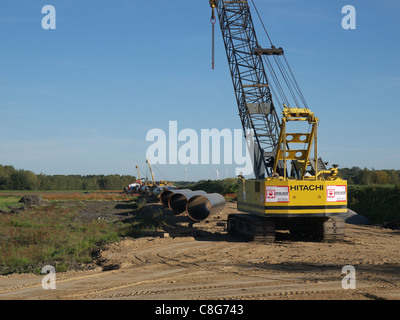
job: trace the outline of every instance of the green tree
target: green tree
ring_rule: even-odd
[[[390,178],[387,172],[383,170],[378,170],[373,172],[373,183],[376,184],[390,184]]]
[[[365,168],[360,172],[359,179],[359,184],[366,185],[371,185],[373,182],[372,172],[370,171],[366,168]]]

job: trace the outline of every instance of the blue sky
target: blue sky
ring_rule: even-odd
[[[178,131],[189,127],[200,133],[201,129],[237,129],[241,127],[219,25],[216,31],[216,70],[211,70],[211,42],[210,9],[207,0],[142,1],[130,0],[63,0],[0,0],[0,163],[44,174],[136,174],[136,164],[145,170],[146,149],[153,143],[145,140],[148,130],[159,128],[167,132],[169,121],[178,121]],[[345,167],[355,166],[379,169],[400,169],[399,105],[397,95],[400,90],[400,64],[398,54],[400,50],[400,4],[397,0],[331,1],[303,0],[254,0],[275,45],[282,46],[311,109],[320,118],[319,135],[319,154],[326,161]],[[214,179],[218,168],[221,178],[234,175],[234,165],[187,165],[189,180]],[[161,180],[160,172],[170,180],[185,180],[185,165],[157,165],[156,178]],[[342,29],[342,6],[354,5],[357,11],[357,30]],[[56,30],[43,30],[41,8],[52,4],[56,9]],[[268,42],[253,13],[259,40],[266,47]]]

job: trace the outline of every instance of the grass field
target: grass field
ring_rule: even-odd
[[[43,199],[50,200],[128,200],[132,198],[128,195],[117,191],[107,190],[102,191],[44,191],[0,191],[0,206],[3,198],[10,198],[19,200],[24,195],[40,195]]]
[[[18,203],[23,193],[0,193],[0,210],[6,213],[0,214],[0,274],[7,274],[17,272],[34,272],[39,273],[42,265],[50,264],[56,266],[56,271],[64,271],[70,268],[80,268],[92,261],[91,252],[99,245],[119,240],[121,232],[120,225],[103,220],[82,221],[79,216],[79,210],[86,201],[103,201],[114,200],[129,201],[133,199],[126,195],[113,192],[80,193],[76,192],[52,192],[42,193],[43,200],[47,200],[43,206],[24,210],[17,214],[7,213],[9,206],[22,206]]]
[[[19,200],[21,199],[21,196],[5,195],[1,195],[0,193],[0,210],[6,210],[11,206],[22,206],[22,204],[19,204]]]

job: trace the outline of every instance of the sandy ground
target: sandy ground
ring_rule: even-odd
[[[267,244],[248,242],[244,240],[231,238],[226,234],[225,223],[227,214],[236,212],[236,203],[228,202],[223,212],[190,228],[183,218],[177,227],[167,233],[151,234],[141,238],[128,238],[118,243],[109,245],[99,252],[98,265],[94,269],[86,271],[72,271],[56,274],[56,290],[43,290],[42,285],[43,276],[29,274],[0,276],[0,299],[34,299],[81,300],[103,299],[120,300],[126,299],[165,300],[231,299],[270,300],[308,300],[321,299],[368,300],[383,299],[400,300],[400,257],[399,252],[400,232],[373,226],[346,225],[346,235],[344,243],[323,243],[294,240],[287,234],[281,234],[275,243]],[[342,281],[346,274],[342,273],[342,268],[347,265],[355,266],[355,289],[343,289]],[[118,210],[114,210],[112,214],[118,214]]]

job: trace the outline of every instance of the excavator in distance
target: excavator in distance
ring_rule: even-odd
[[[212,66],[214,70],[214,24],[219,21],[229,66],[240,118],[246,140],[250,142],[255,179],[246,179],[240,175],[238,180],[239,184],[237,205],[239,214],[229,214],[227,222],[228,234],[244,236],[254,241],[275,242],[277,230],[289,230],[291,235],[327,242],[343,241],[345,234],[344,217],[347,212],[347,182],[338,176],[337,164],[328,169],[325,162],[318,158],[317,135],[319,120],[309,108],[285,56],[284,50],[274,46],[263,22],[261,23],[271,44],[269,48],[262,48],[258,41],[251,14],[249,0],[239,1],[209,0],[212,11],[211,20],[213,31]],[[253,0],[251,0],[258,17],[261,18]],[[280,116],[277,108],[281,109]]]

